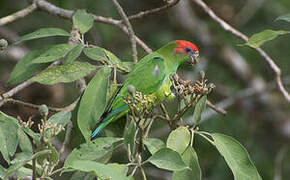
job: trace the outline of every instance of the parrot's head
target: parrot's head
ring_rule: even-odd
[[[196,45],[190,42],[182,40],[179,40],[175,41],[176,45],[174,49],[174,54],[176,54],[181,55],[183,60],[185,61],[187,60],[189,64],[193,66],[194,65],[199,61],[199,51]]]

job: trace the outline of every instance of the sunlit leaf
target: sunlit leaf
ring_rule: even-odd
[[[173,131],[172,131],[168,137],[167,142],[167,147],[180,153],[181,154],[183,153],[188,146],[190,142],[190,138],[191,138],[189,130],[185,127],[183,126],[181,126],[179,127]]]
[[[277,36],[287,34],[290,32],[288,31],[280,30],[276,31],[272,30],[264,30],[264,31],[257,33],[251,36],[248,41],[248,42],[244,44],[254,48],[257,48],[264,44],[266,42],[275,39]]]
[[[102,62],[108,61],[108,60],[105,50],[102,48],[96,46],[94,47],[88,48],[84,48],[84,54],[91,59],[97,61],[104,61]]]
[[[161,149],[166,147],[165,143],[160,139],[154,138],[147,138],[144,142],[144,143],[150,152],[152,154],[153,154],[160,150]]]
[[[82,44],[80,44],[76,46],[69,51],[65,57],[63,61],[64,64],[66,64],[70,63],[79,57],[82,51],[83,51],[84,45]]]
[[[80,129],[86,141],[89,142],[91,136],[92,130],[96,125],[97,120],[98,120],[104,111],[106,104],[106,99],[107,91],[109,83],[109,79],[111,72],[110,68],[106,67],[102,68],[98,72],[94,77],[89,83],[84,93],[80,102],[80,105],[78,113],[78,118],[77,120],[79,129]]]
[[[78,10],[73,16],[73,24],[76,25],[76,26],[82,34],[86,33],[93,25],[94,22],[94,18],[92,14],[87,13],[86,10]]]
[[[193,121],[195,125],[197,125],[201,119],[201,115],[203,111],[204,111],[206,107],[206,103],[207,97],[205,94],[204,97],[203,95],[201,99],[199,99],[199,100],[195,106],[193,116]]]
[[[281,16],[276,19],[277,20],[283,20],[289,22],[290,22],[290,13],[288,14],[286,14]]]
[[[31,80],[42,84],[51,85],[62,82],[66,83],[75,81],[91,73],[94,69],[95,71],[96,67],[86,62],[81,62],[75,61],[71,63],[64,65],[56,66],[38,75]]]
[[[153,164],[159,168],[173,171],[177,171],[185,169],[189,168],[188,167],[183,161],[180,154],[177,152],[168,148],[163,148],[161,149],[155,153],[147,160],[145,161],[148,161]]]
[[[132,120],[131,120],[129,125],[127,129],[125,130],[124,139],[124,144],[129,152],[129,149],[132,155],[134,153],[135,141],[135,131],[136,133],[135,122]]]
[[[57,36],[71,36],[71,34],[62,29],[56,28],[42,28],[38,30],[31,33],[25,35],[21,37],[20,38],[17,42],[14,43],[17,44],[18,44],[24,41],[40,38],[46,37]]]
[[[186,165],[191,169],[187,169],[179,171],[175,171],[172,176],[172,180],[201,180],[201,174],[202,176],[201,168],[200,168],[197,155],[193,147],[189,146],[185,151],[182,156],[182,158]]]
[[[226,162],[232,171],[234,176],[235,180],[260,180],[262,179],[259,174],[256,168],[252,162],[247,151],[246,150],[240,143],[231,137],[222,134],[214,133],[212,137],[216,146],[216,147],[220,153],[225,159]]]

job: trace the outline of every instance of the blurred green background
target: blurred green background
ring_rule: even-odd
[[[134,31],[150,48],[155,49],[172,40],[181,39],[193,42],[199,46],[202,62],[194,69],[185,66],[180,69],[179,73],[183,78],[193,80],[198,78],[198,71],[204,70],[209,80],[217,86],[209,98],[212,102],[224,107],[228,113],[225,117],[207,110],[204,116],[204,122],[199,128],[203,130],[227,134],[237,139],[245,146],[262,177],[266,180],[275,179],[289,179],[290,157],[289,141],[290,137],[290,105],[286,101],[273,83],[274,74],[262,57],[248,47],[239,45],[243,43],[240,39],[225,31],[200,8],[190,0],[181,0],[178,5],[165,11],[132,21]],[[279,16],[290,12],[290,0],[209,0],[205,2],[223,19],[244,33],[249,36],[265,29],[284,30],[290,30],[290,23],[274,20]],[[42,11],[36,11],[30,15],[0,28],[0,38],[4,38],[12,42],[22,35],[43,27],[58,27],[70,31],[72,23],[68,20],[59,18]],[[35,84],[23,90],[14,97],[18,99],[37,104],[43,103],[54,106],[63,106],[71,103],[77,96],[75,84],[62,84],[51,86],[46,86]],[[128,61],[132,60],[130,42],[128,36],[113,26],[95,22],[94,26],[86,36],[86,40],[91,44],[101,46],[113,52],[123,60]],[[223,159],[212,146],[197,136],[195,144],[203,174],[203,179],[210,180],[220,180],[233,179],[232,174]],[[10,87],[6,86],[9,75],[18,60],[29,51],[37,48],[46,44],[54,44],[65,41],[61,38],[47,38],[40,40],[34,40],[0,54],[0,93],[7,91]],[[290,35],[285,35],[263,45],[263,49],[274,59],[281,69],[283,78],[286,87],[290,92]],[[106,0],[49,0],[55,5],[70,10],[85,9],[94,14],[119,19],[120,17],[110,1]],[[164,0],[118,0],[128,15],[164,5]],[[0,0],[0,17],[3,17],[28,6],[26,0]],[[37,111],[15,105],[4,105],[0,110],[8,114],[26,119],[32,115],[37,114]],[[150,165],[145,171],[149,174],[148,179],[170,179],[170,172],[158,170]],[[164,122],[156,122],[151,137],[167,137],[169,129]],[[120,159],[120,151],[112,159],[112,161],[121,161],[126,158],[126,153],[121,155],[125,157]],[[147,54],[138,46],[138,58]],[[184,119],[190,120],[192,113],[188,113]],[[175,109],[175,104],[171,103],[172,108]],[[69,177],[62,177],[58,179],[66,179]]]

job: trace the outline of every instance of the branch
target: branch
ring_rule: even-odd
[[[122,18],[128,29],[129,37],[131,42],[133,55],[132,54],[134,63],[137,63],[138,59],[137,54],[136,41],[134,35],[135,37],[135,34],[133,30],[132,26],[126,14],[120,5],[117,1],[118,0],[111,0]]]
[[[2,26],[17,20],[18,19],[23,18],[31,13],[37,9],[37,7],[34,3],[32,4],[26,8],[17,12],[7,16],[0,19],[0,26]]]
[[[216,15],[202,0],[191,0],[194,2],[198,5],[215,21],[225,30],[230,32],[234,35],[243,40],[246,42],[247,42],[249,38],[245,35],[227,23]],[[267,53],[260,48],[252,48],[254,49],[260,54],[269,65],[272,70],[274,71],[275,75],[275,79],[277,84],[280,91],[283,95],[285,99],[289,102],[290,102],[290,96],[283,85],[281,79],[281,71],[280,69],[271,58],[272,57],[269,57]]]
[[[176,5],[180,0],[173,0],[170,2],[169,0],[168,4],[164,5],[164,6],[153,9],[148,10],[141,12],[138,13],[134,15],[129,16],[128,19],[130,20],[139,19],[151,14],[158,13],[168,9]]]
[[[206,101],[206,105],[210,107],[212,109],[218,113],[223,114],[221,115],[225,115],[228,113],[223,109],[218,107],[213,104],[208,100]]]

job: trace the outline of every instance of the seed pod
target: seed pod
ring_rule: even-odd
[[[39,109],[40,115],[44,117],[48,115],[49,111],[48,107],[44,104],[40,106]]]

